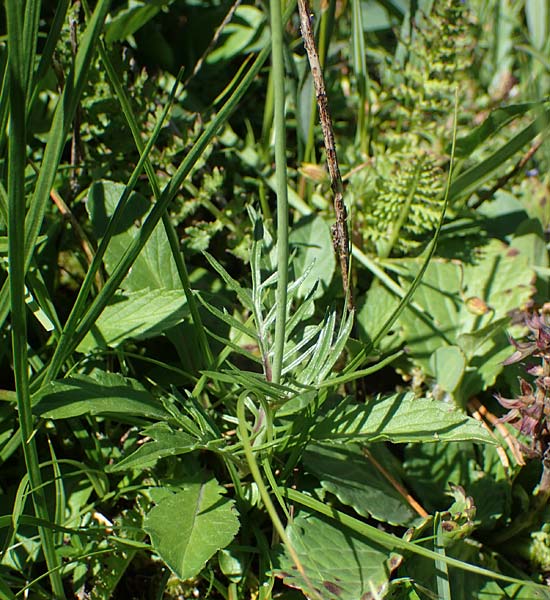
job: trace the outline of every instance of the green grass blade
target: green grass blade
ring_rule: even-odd
[[[25,244],[24,248],[25,264],[25,272],[28,270],[49,198],[50,191],[53,185],[57,170],[65,144],[68,131],[71,126],[82,91],[87,81],[88,72],[110,3],[110,0],[99,0],[83,35],[76,57],[74,67],[67,78],[65,87],[58,101],[54,114],[47,142],[31,202],[28,217],[25,223]]]
[[[33,76],[30,91],[31,97],[27,111],[29,113],[39,92],[39,84],[49,69],[55,48],[59,40],[59,36],[62,29],[69,4],[69,0],[58,0],[54,16],[48,30],[48,35],[40,56],[40,60],[37,68]]]
[[[123,213],[125,207],[144,167],[150,153],[157,139],[168,113],[170,106],[170,100],[165,107],[151,134],[147,143],[118,203],[92,261],[81,286],[76,300],[70,313],[51,361],[46,376],[47,382],[55,377],[63,361],[67,346],[73,338],[78,322],[85,311],[84,307],[94,282],[95,276],[99,269],[108,246]],[[171,98],[177,89],[174,85]]]
[[[170,246],[191,314],[198,340],[204,366],[211,366],[213,359],[212,353],[209,345],[195,299],[191,290],[188,271],[179,246],[178,236],[167,213],[162,216],[163,224]],[[144,153],[144,146],[137,121],[131,107],[129,99],[115,69],[112,64],[107,50],[101,41],[99,48],[102,61],[106,68],[109,80],[121,105],[122,110],[132,134],[135,143],[140,155]],[[145,163],[145,169],[156,200],[160,198],[161,192],[157,176],[148,158]],[[173,97],[183,73],[181,69],[174,85],[174,92],[171,97]]]
[[[486,159],[471,168],[460,175],[451,183],[449,194],[449,202],[454,202],[458,199],[471,193],[482,185],[486,181],[491,177],[493,172],[539,134],[547,135],[548,128],[550,123],[550,110],[546,110],[531,123]]]
[[[178,192],[183,182],[193,167],[199,159],[213,138],[235,109],[264,64],[269,54],[269,47],[265,47],[260,53],[251,67],[246,73],[233,94],[214,118],[181,163],[169,184],[164,189],[159,200],[154,206],[142,225],[140,233],[128,248],[113,271],[111,276],[82,319],[71,339],[63,349],[63,355],[59,357],[49,375],[51,379],[55,377],[66,356],[70,355],[84,337],[116,291],[162,216],[168,205]]]
[[[11,328],[13,368],[24,458],[32,490],[32,497],[36,516],[49,521],[49,515],[42,483],[30,397],[28,370],[26,310],[25,299],[25,229],[26,207],[25,184],[26,149],[26,116],[25,112],[27,76],[23,47],[25,30],[22,25],[22,8],[18,0],[6,0],[6,11],[9,47],[10,91],[10,129],[8,151],[8,247],[10,304],[12,316]],[[50,580],[55,597],[64,598],[64,591],[60,575],[57,570],[59,563],[52,532],[40,526],[39,532],[48,568],[51,572]],[[32,16],[37,8],[29,7]]]

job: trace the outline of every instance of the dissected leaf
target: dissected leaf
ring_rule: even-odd
[[[160,420],[170,418],[170,414],[151,395],[139,382],[133,379],[124,377],[119,374],[96,370],[93,377],[84,375],[77,375],[49,383],[36,394],[33,409],[35,413],[45,418],[58,419],[70,418],[87,414],[94,415],[112,415],[124,422],[124,416],[132,418],[139,417],[154,418]]]
[[[398,554],[389,555],[386,549],[360,536],[345,527],[301,510],[287,528],[287,534],[310,582],[305,581],[297,569],[287,550],[279,553],[275,558],[273,572],[277,577],[281,577],[286,585],[300,589],[310,597],[310,583],[324,600],[357,600],[371,594],[373,598],[377,597],[388,582],[392,572],[402,560]]]
[[[185,485],[185,489],[177,493],[167,496],[148,512],[144,521],[144,529],[150,537],[152,545],[161,558],[180,579],[188,579],[199,574],[208,559],[231,542],[239,529],[239,521],[234,510],[234,502],[223,495],[225,491],[214,478],[207,481],[192,481]]]

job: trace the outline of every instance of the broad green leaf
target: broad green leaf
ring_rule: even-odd
[[[496,379],[503,369],[503,363],[511,354],[511,349],[509,338],[501,327],[492,337],[478,348],[478,354],[471,360],[463,378],[460,388],[460,394],[456,397],[459,401],[468,399],[482,390],[486,389],[495,384]]]
[[[189,482],[182,491],[165,497],[146,515],[143,527],[150,537],[154,549],[171,570],[181,579],[189,579],[199,574],[206,562],[219,550],[230,544],[239,529],[239,521],[234,509],[234,502],[224,496],[225,491],[214,478],[205,482],[201,481]]]
[[[401,557],[396,554],[390,554],[385,548],[360,536],[343,526],[300,510],[287,529],[287,534],[309,581],[306,581],[298,570],[286,549],[275,557],[273,573],[282,579],[286,585],[300,589],[311,598],[311,585],[324,600],[356,600],[369,597],[377,598],[387,584],[392,572],[400,563]]]
[[[242,5],[237,10],[233,19],[224,29],[225,38],[221,44],[207,55],[207,63],[213,63],[223,60],[229,60],[233,58],[238,54],[247,51],[256,50],[263,47],[267,41],[263,31],[265,20],[265,13],[258,8],[251,6]]]
[[[77,351],[84,353],[89,352],[96,348],[116,347],[128,339],[145,339],[157,336],[181,322],[188,313],[185,296],[182,290],[155,289],[137,291],[124,296],[115,296],[115,303],[107,306],[103,311],[92,329],[78,346]]]
[[[298,290],[298,297],[305,297],[318,280],[322,284],[316,290],[315,297],[320,297],[325,289],[329,286],[332,279],[336,264],[330,229],[327,223],[321,217],[309,215],[300,219],[293,227],[289,236],[289,241],[291,248],[297,251],[293,264],[297,278],[310,269],[307,277]]]
[[[405,460],[404,467],[408,477],[408,484],[414,491],[422,505],[430,512],[447,509],[449,505],[448,493],[450,484],[461,484],[467,495],[473,497],[476,508],[476,528],[489,529],[494,527],[500,517],[508,517],[511,505],[511,488],[507,479],[508,474],[491,472],[489,466],[478,464],[478,453],[473,445],[468,443],[440,446],[421,444],[410,445],[405,448]],[[496,454],[493,447],[485,446],[487,453]],[[500,465],[500,459],[495,458],[495,462]]]
[[[123,421],[128,417],[143,417],[161,420],[170,418],[170,414],[164,409],[138,381],[117,374],[96,370],[93,377],[84,375],[78,375],[52,382],[43,387],[35,396],[33,409],[35,413],[44,418],[62,419],[86,415],[112,415]]]
[[[543,275],[544,271],[549,267],[549,259],[544,230],[543,225],[538,218],[531,218],[522,222],[517,229],[511,241],[511,248],[518,250],[521,255],[527,258],[528,264],[533,267],[537,273],[536,285],[537,291],[536,302],[542,304],[546,301],[550,293],[550,285],[548,276]]]
[[[455,341],[460,322],[462,269],[459,264],[433,259],[427,269],[414,297],[415,304],[421,308],[424,312],[414,311],[409,307],[405,309],[399,321],[403,329],[403,335],[413,360],[418,363],[431,375],[434,375],[429,369],[429,360],[432,354],[442,345],[453,345]],[[416,261],[410,261],[405,264],[408,272],[406,277],[407,281],[412,280],[419,267]]]
[[[405,499],[371,462],[359,446],[352,444],[345,445],[309,444],[303,456],[303,460],[306,470],[318,478],[323,488],[335,495],[344,504],[350,506],[359,514],[366,517],[372,517],[380,521],[396,525],[411,526],[418,516]]]
[[[390,441],[395,443],[418,442],[462,441],[466,440],[494,444],[495,442],[479,423],[450,404],[424,398],[416,399],[413,393],[403,393],[373,400],[364,405],[355,405],[339,406],[328,413],[313,430],[312,437],[317,440],[355,439],[362,442],[369,441]]]
[[[119,12],[116,15],[108,24],[106,28],[106,42],[110,44],[114,42],[123,41],[134,33],[155,17],[162,7],[171,4],[174,0],[156,0],[153,2],[138,2]]]
[[[520,308],[528,302],[534,293],[535,272],[529,263],[527,253],[522,253],[498,240],[491,240],[489,244],[480,249],[481,258],[476,265],[464,265],[464,293],[466,298],[480,298],[487,307],[488,312],[480,315],[468,309],[468,302],[461,307],[462,332],[469,332],[486,325],[496,319],[507,316],[510,311]]]
[[[466,366],[466,358],[460,347],[456,346],[442,346],[433,353],[431,359],[431,369],[435,376],[438,385],[446,392],[454,392],[462,380]]]
[[[457,398],[470,396],[491,386],[502,369],[501,363],[509,350],[509,344],[503,331],[510,312],[527,304],[533,296],[535,274],[528,261],[528,255],[498,240],[494,239],[478,250],[478,261],[474,264],[464,264],[434,259],[429,266],[415,296],[415,303],[423,312],[416,311],[409,307],[403,313],[400,322],[411,360],[422,367],[429,376],[436,377],[437,360],[431,356],[445,346],[458,346],[467,359],[462,382],[456,390]],[[402,276],[407,280],[411,280],[419,268],[415,261],[402,261],[401,266],[409,272]],[[439,375],[447,378],[451,375],[439,369]],[[438,380],[444,389],[449,385],[449,380],[443,384]]]
[[[375,339],[389,317],[399,304],[399,299],[390,291],[377,279],[372,284],[367,293],[365,298],[360,300],[358,306],[357,319],[357,323],[360,339],[368,345]],[[381,352],[385,353],[390,352],[400,346],[403,340],[400,334],[400,328],[398,322],[380,342],[379,346]]]
[[[181,283],[168,241],[161,222],[155,228],[120,287],[128,291],[163,288],[168,289],[181,289]],[[116,233],[111,240],[104,259],[105,266],[109,274],[113,272],[123,254],[136,238],[140,236],[141,222],[148,215],[151,205],[142,195],[133,193],[123,211]],[[125,189],[124,185],[110,181],[98,181],[91,185],[86,205],[96,236],[100,239],[107,227],[108,220],[113,213]]]
[[[154,440],[147,442],[131,454],[117,463],[108,467],[106,472],[115,472],[130,469],[141,469],[148,467],[161,458],[169,456],[174,456],[191,452],[199,446],[199,441],[192,436],[182,431],[174,430],[166,423],[157,423],[147,428],[143,433]]]

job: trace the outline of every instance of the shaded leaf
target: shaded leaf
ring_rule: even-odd
[[[36,414],[45,418],[60,419],[75,417],[87,414],[94,415],[113,415],[124,422],[124,416],[154,418],[160,420],[170,418],[170,414],[162,407],[140,383],[133,379],[126,378],[118,374],[101,371],[95,371],[94,376],[78,375],[49,383],[36,394],[33,409]]]
[[[326,600],[355,600],[377,596],[387,584],[392,571],[400,563],[401,557],[395,554],[390,556],[387,550],[341,525],[334,524],[315,515],[300,511],[287,529],[287,534],[295,550],[309,580],[319,595]],[[298,588],[310,596],[310,586],[298,571],[286,549],[275,557],[273,572],[277,577],[281,577],[286,585]]]
[[[390,441],[395,443],[414,442],[460,441],[467,440],[495,444],[495,442],[479,423],[449,404],[424,398],[416,399],[413,393],[403,393],[373,400],[365,405],[354,405],[340,406],[330,411],[313,430],[313,438],[318,440],[325,439],[355,439],[363,441]]]
[[[351,444],[340,446],[324,444],[309,444],[303,456],[304,464],[307,470],[318,478],[323,488],[335,495],[342,503],[352,507],[359,514],[366,517],[371,516],[380,521],[396,525],[410,526],[415,520],[417,516],[405,499],[368,459],[359,446]]]
[[[163,226],[160,222],[155,228],[121,285],[123,289],[131,292],[147,289],[181,289],[181,283]],[[105,255],[104,262],[108,273],[113,273],[121,257],[140,233],[141,223],[151,209],[151,204],[140,194],[132,193],[125,207]],[[125,189],[124,185],[110,181],[98,181],[91,185],[86,205],[96,236],[102,238],[106,230],[109,219],[115,210]]]

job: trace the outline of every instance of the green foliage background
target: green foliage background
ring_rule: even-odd
[[[533,311],[548,313],[549,151],[546,139],[549,118],[550,10],[543,0],[312,1],[311,12],[333,120],[349,218],[356,310],[347,310],[331,238],[334,216],[310,69],[302,46],[296,2],[203,0],[62,2],[5,0],[0,22],[0,440],[0,598],[109,598],[316,599],[547,598],[550,566],[545,455],[547,439],[498,420],[505,412],[493,396],[518,397],[525,364],[503,365],[514,351],[509,338],[525,336],[524,316]]]

